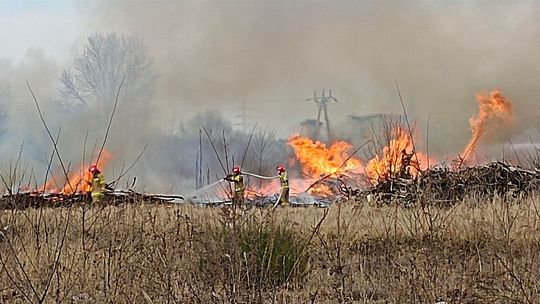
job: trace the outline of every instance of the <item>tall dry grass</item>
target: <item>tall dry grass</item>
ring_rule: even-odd
[[[434,303],[438,301],[453,303],[540,303],[540,198],[532,198],[507,202],[496,199],[488,202],[471,199],[452,208],[420,207],[404,208],[397,206],[374,207],[362,202],[335,205],[327,210],[314,208],[285,208],[274,211],[252,209],[232,213],[225,209],[176,205],[171,206],[140,204],[111,207],[32,209],[21,211],[0,211],[0,303],[214,303],[353,303]]]

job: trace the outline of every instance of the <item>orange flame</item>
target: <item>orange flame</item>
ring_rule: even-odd
[[[333,195],[334,193],[334,192],[328,185],[321,183],[322,184],[318,184],[314,187],[313,187],[311,191],[309,191],[312,195],[324,197],[326,196]]]
[[[302,166],[303,172],[311,176],[318,176],[330,174],[335,175],[345,174],[351,172],[361,173],[363,168],[360,160],[353,158],[346,161],[350,156],[352,145],[343,141],[337,141],[328,147],[325,144],[318,141],[314,141],[309,138],[294,134],[288,140],[288,144],[293,147],[297,159]]]
[[[37,188],[42,189],[44,188],[46,192],[68,194],[78,193],[91,191],[91,187],[87,183],[87,181],[91,181],[93,175],[88,170],[92,164],[81,165],[81,166],[79,171],[73,172],[69,174],[68,179],[61,190],[57,186],[55,180],[51,178],[44,187]],[[111,155],[107,150],[103,150],[100,158],[96,166],[102,171],[107,162],[111,159]]]
[[[410,158],[409,172],[412,176],[416,176],[420,171],[427,169],[428,163],[434,163],[434,161],[429,159],[425,154],[413,151],[413,141],[409,133],[402,128],[397,127],[392,130],[392,137],[388,145],[383,148],[382,155],[377,155],[367,163],[366,172],[372,183],[375,184],[382,180],[395,177],[401,172],[408,168],[403,168],[403,163],[402,159],[405,155],[403,153],[407,153]]]
[[[297,161],[302,165],[302,172],[308,176],[312,176],[315,178],[307,178],[291,181],[291,189],[307,189],[309,186],[309,193],[318,196],[327,196],[334,195],[334,191],[329,187],[323,183],[315,183],[318,177],[330,174],[334,176],[345,175],[352,173],[360,174],[363,173],[363,167],[360,160],[350,156],[352,145],[344,141],[337,141],[333,143],[328,147],[323,143],[296,134],[289,137],[288,144],[293,147]]]
[[[510,101],[504,96],[500,90],[492,90],[494,91],[476,94],[475,98],[479,107],[479,113],[473,116],[469,120],[472,134],[471,138],[461,154],[463,161],[467,161],[476,149],[479,140],[482,135],[487,129],[488,125],[493,124],[497,126],[504,124],[508,125],[512,123],[512,106]]]

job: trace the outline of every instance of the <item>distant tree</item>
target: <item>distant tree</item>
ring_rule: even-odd
[[[178,136],[179,144],[182,148],[182,153],[178,155],[178,159],[175,163],[181,164],[177,172],[182,172],[188,176],[195,172],[200,175],[210,171],[210,177],[214,178],[216,174],[223,174],[221,166],[217,161],[216,152],[227,167],[224,154],[228,155],[228,166],[231,170],[233,165],[242,165],[245,171],[257,173],[264,175],[275,175],[275,167],[279,164],[287,164],[288,154],[285,141],[277,138],[274,132],[268,128],[255,132],[250,141],[250,135],[233,129],[233,124],[218,111],[214,110],[209,110],[200,113],[185,123],[181,129]],[[227,154],[224,146],[223,137],[226,138]],[[203,127],[208,132],[208,136],[202,131]],[[211,146],[210,141],[215,145]],[[195,168],[196,164],[200,167]]]
[[[232,127],[232,122],[226,119],[222,114],[222,113],[216,110],[207,110],[199,113],[192,118],[185,124],[181,128],[181,132],[183,136],[187,136],[193,138],[197,138],[199,131],[203,126],[209,133],[210,137],[214,140],[219,140],[222,136],[222,131],[229,135],[234,134]]]
[[[7,124],[8,113],[7,112],[7,105],[9,101],[10,97],[10,89],[8,85],[0,83],[0,137],[4,135]]]
[[[61,101],[65,104],[92,107],[106,105],[114,101],[118,87],[125,76],[125,98],[131,102],[142,101],[147,101],[152,97],[156,80],[156,75],[153,70],[151,57],[143,43],[134,36],[126,36],[113,33],[105,34],[95,33],[89,36],[81,54],[75,58],[73,68],[69,70],[64,70],[61,75],[61,81],[62,85],[60,93]]]

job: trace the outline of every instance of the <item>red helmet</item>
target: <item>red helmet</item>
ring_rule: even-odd
[[[285,172],[285,169],[283,165],[278,165],[276,168],[277,171],[280,172]]]
[[[99,170],[96,165],[92,165],[91,167],[90,165],[89,171],[90,173],[94,173],[99,172]]]
[[[239,166],[236,166],[234,167],[232,172],[235,174],[240,174],[241,170]]]

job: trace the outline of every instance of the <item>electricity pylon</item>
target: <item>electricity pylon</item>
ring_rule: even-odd
[[[316,134],[319,134],[319,132],[321,121],[321,114],[324,113],[324,123],[326,124],[326,128],[327,132],[328,142],[332,142],[332,137],[329,118],[327,109],[328,105],[333,102],[337,102],[337,99],[332,95],[332,91],[330,88],[328,96],[326,96],[326,91],[322,89],[322,96],[318,96],[315,90],[313,97],[306,99],[306,101],[313,101],[318,107],[317,117],[317,121],[318,125]]]

